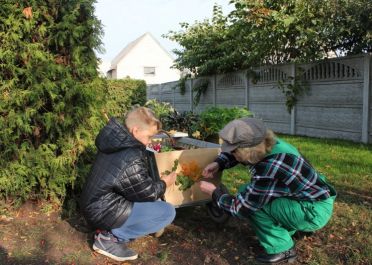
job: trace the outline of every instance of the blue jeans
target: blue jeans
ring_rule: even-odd
[[[114,236],[115,236],[121,241],[128,241],[151,233],[155,233],[171,223],[174,219],[176,214],[175,209],[172,205],[163,201],[157,201],[153,202],[135,202],[133,206],[131,214],[122,226],[111,230]]]

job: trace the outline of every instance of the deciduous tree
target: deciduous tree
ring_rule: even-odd
[[[177,56],[175,67],[181,70],[187,69],[197,76],[229,72],[263,64],[273,64],[289,62],[307,62],[326,57],[331,53],[340,54],[353,54],[372,51],[372,6],[369,0],[332,0],[328,1],[318,0],[311,1],[303,0],[230,0],[236,8],[228,16],[223,16],[220,6],[214,6],[213,19],[197,22],[193,26],[182,22],[180,32],[171,31],[166,36],[180,44],[181,49],[175,51]]]

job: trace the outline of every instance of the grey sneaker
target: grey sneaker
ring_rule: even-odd
[[[95,235],[95,241],[93,245],[93,249],[97,252],[118,261],[134,260],[137,259],[138,255],[136,252],[131,249],[128,248],[124,242],[119,242],[115,236],[108,232],[101,232]]]

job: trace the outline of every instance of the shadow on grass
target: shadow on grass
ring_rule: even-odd
[[[254,264],[254,257],[262,251],[254,232],[249,226],[248,221],[242,220],[234,217],[230,217],[227,222],[221,224],[214,222],[208,214],[207,208],[204,206],[187,206],[189,207],[178,208],[176,218],[174,221],[174,225],[175,225],[183,230],[183,238],[180,239],[195,241],[199,244],[219,254],[227,261],[231,264]],[[245,261],[239,259],[244,257]]]
[[[14,257],[10,256],[6,249],[0,246],[0,264],[5,265],[43,265],[50,264],[50,262],[45,260],[44,256],[46,256],[44,252],[35,253],[33,256],[25,258],[26,257]]]
[[[88,224],[81,213],[81,211],[78,203],[80,198],[78,195],[71,193],[70,198],[67,198],[64,202],[63,206],[62,207],[62,214],[61,216],[63,221],[67,222],[68,224],[78,232],[82,233],[86,235],[87,235],[87,243],[90,247],[93,243],[93,239],[95,231],[95,229]]]
[[[85,243],[93,252],[92,248],[94,241],[94,239],[95,229],[94,229],[88,225],[82,215],[78,212],[77,212],[72,215],[72,216],[62,219],[66,222],[74,229],[78,232],[83,234],[86,238],[85,239]]]
[[[339,185],[339,184],[334,186],[338,194],[336,200],[337,201],[342,202],[348,204],[352,204],[361,205],[369,209],[372,209],[372,199],[371,192],[361,188],[360,189],[346,185]],[[362,182],[361,185],[363,185]]]

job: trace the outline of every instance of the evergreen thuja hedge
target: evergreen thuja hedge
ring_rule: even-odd
[[[146,83],[144,80],[140,80],[125,78],[126,79],[110,80],[107,81],[107,87],[108,89],[106,105],[105,106],[105,110],[108,116],[120,117],[124,117],[125,113],[134,105],[144,105],[146,102]]]
[[[59,201],[64,199],[68,188],[75,188],[80,185],[89,168],[89,162],[94,149],[94,137],[105,121],[101,113],[105,99],[106,87],[103,80],[97,77],[97,60],[94,50],[100,48],[102,31],[100,23],[94,15],[94,0],[32,0],[24,1],[2,0],[0,11],[0,185],[0,196],[9,199],[26,199],[32,197],[52,199]]]

